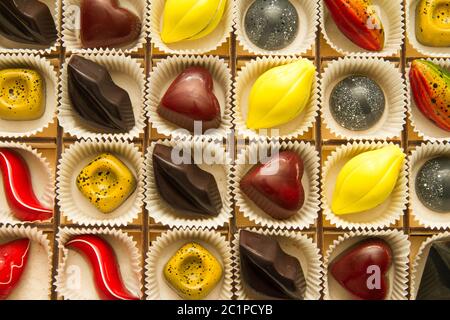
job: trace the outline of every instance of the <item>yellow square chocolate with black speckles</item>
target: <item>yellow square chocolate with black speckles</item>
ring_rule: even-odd
[[[12,121],[26,121],[35,120],[41,118],[45,110],[44,87],[44,80],[37,71],[29,69],[5,69],[0,71],[0,119]]]
[[[133,174],[130,170],[120,159],[109,153],[103,153],[90,162],[87,166],[83,168],[77,177],[76,182],[78,188],[83,195],[96,207],[103,213],[109,213],[121,206],[134,191],[136,188],[136,180]]]
[[[185,299],[195,300],[205,298],[211,292],[221,279],[222,275],[222,266],[212,253],[198,243],[192,242],[184,245],[172,256],[165,266],[164,271],[164,275],[170,286],[177,292],[179,296]]]

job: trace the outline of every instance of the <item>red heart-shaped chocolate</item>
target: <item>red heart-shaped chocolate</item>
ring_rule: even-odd
[[[294,215],[303,206],[304,200],[304,190],[301,181],[304,169],[303,162],[300,158],[297,153],[290,151],[281,151],[280,153],[272,157],[267,163],[255,165],[242,179],[240,183],[241,190],[259,207],[265,212],[276,219],[287,219]]]
[[[332,276],[345,288],[351,293],[358,298],[366,300],[381,300],[386,298],[388,290],[388,280],[386,275],[392,263],[392,251],[388,244],[384,241],[380,239],[369,239],[358,243],[345,251],[332,261],[330,268]]]
[[[0,300],[5,300],[18,283],[27,263],[30,244],[30,239],[19,239],[0,245]]]
[[[141,21],[137,16],[126,9],[119,7],[118,0],[82,0],[81,5],[81,40],[83,47],[88,48],[110,47],[121,46],[129,44],[138,38],[141,30]]]
[[[172,83],[164,95],[158,108],[158,112],[161,117],[175,124],[194,133],[194,121],[201,121],[202,125],[202,133],[209,129],[219,128],[221,120],[220,105],[213,91],[213,79],[209,71],[202,67],[189,67],[180,74]]]

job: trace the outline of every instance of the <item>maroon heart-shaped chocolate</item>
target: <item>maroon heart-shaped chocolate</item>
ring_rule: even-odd
[[[164,119],[190,131],[194,133],[194,121],[201,122],[202,126],[202,133],[209,129],[220,127],[221,118],[220,105],[218,100],[213,91],[213,79],[209,71],[202,67],[189,67],[180,74],[172,83],[164,95],[158,108],[158,114]]]
[[[86,48],[117,47],[127,45],[131,43],[137,39],[140,33],[142,24],[139,18],[134,14],[128,10],[119,6],[118,0],[82,0],[81,5],[81,28],[80,32],[82,45]]]
[[[333,277],[346,289],[357,298],[365,300],[381,300],[386,298],[388,290],[388,280],[386,275],[392,263],[392,252],[390,246],[384,241],[380,239],[369,239],[358,243],[345,251],[335,258],[330,265],[330,271]]]
[[[30,245],[30,239],[19,239],[0,245],[0,300],[5,300],[15,287],[19,281],[25,268],[27,263]]]
[[[241,190],[260,208],[269,215],[276,219],[287,219],[296,214],[299,209],[303,206],[305,196],[303,187],[301,181],[304,169],[303,162],[296,152],[289,151],[282,151],[271,158],[267,163],[255,165],[242,179],[240,183]]]

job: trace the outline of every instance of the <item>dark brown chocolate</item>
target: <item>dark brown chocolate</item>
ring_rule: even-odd
[[[432,243],[429,252],[420,283],[416,299],[419,300],[450,300],[450,240],[439,240]]]
[[[57,38],[57,32],[54,20],[51,12],[45,3],[35,0],[0,0],[0,34],[9,40],[20,43],[48,46],[54,43]]]
[[[241,229],[239,242],[241,273],[241,279],[247,292],[255,299],[290,299],[303,300],[306,289],[306,283],[303,271],[299,262],[296,258],[285,253],[282,249],[277,241],[267,236]]]
[[[71,59],[68,66],[68,89],[73,108],[85,122],[89,126],[94,130],[107,133],[124,133],[129,131],[135,126],[135,120],[132,106],[130,98],[127,92],[115,84],[106,68],[94,62],[79,56],[75,55]]]
[[[191,158],[191,164],[177,164],[172,161],[172,152],[173,148],[159,144],[154,147],[153,156],[153,167],[156,184],[160,195],[164,200],[180,214],[199,216],[217,216],[222,208],[222,203],[220,194],[214,176],[198,167]]]

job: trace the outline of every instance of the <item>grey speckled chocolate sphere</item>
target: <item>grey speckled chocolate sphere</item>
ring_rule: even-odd
[[[250,41],[258,47],[267,50],[280,50],[290,45],[294,40],[297,35],[299,22],[298,12],[289,0],[255,0],[250,6],[245,16],[245,31]]]
[[[450,157],[445,156],[441,156],[436,158],[426,161],[422,167],[420,168],[416,177],[415,186],[417,196],[424,206],[433,211],[444,213],[450,213]]]
[[[346,78],[338,83],[334,88],[330,97],[330,110],[332,115],[336,122],[343,127],[350,130],[357,131],[367,130],[374,126],[381,118],[385,109],[385,97],[383,92],[379,85],[373,80],[365,76],[355,76],[354,75]]]

